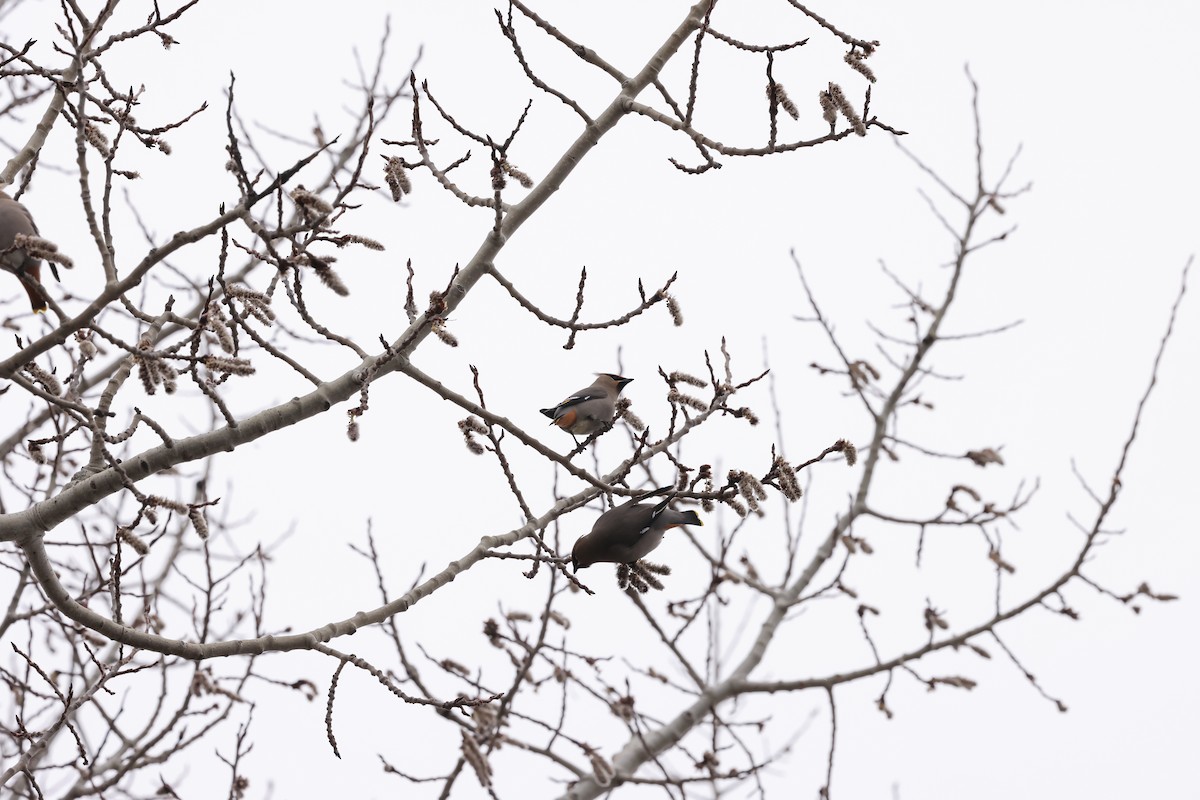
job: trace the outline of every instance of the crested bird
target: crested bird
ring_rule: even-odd
[[[540,412],[551,419],[551,423],[569,432],[573,437],[587,436],[603,429],[611,424],[616,412],[616,403],[623,388],[634,379],[602,372],[591,385],[574,393],[554,407],[540,409]]]
[[[655,504],[636,502],[644,497],[632,499],[603,513],[596,521],[591,531],[577,540],[572,551],[571,561],[573,571],[602,562],[629,564],[643,558],[660,544],[667,530],[682,525],[703,525],[702,520],[694,510],[678,511],[667,508],[673,497],[668,497]]]

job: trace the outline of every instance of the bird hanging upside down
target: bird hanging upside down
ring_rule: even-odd
[[[577,540],[573,548],[571,560],[573,572],[600,562],[629,564],[642,559],[660,544],[667,530],[682,525],[703,525],[702,521],[694,510],[677,511],[667,507],[674,497],[669,497],[655,504],[636,502],[645,497],[632,499],[607,511],[597,519],[591,531]]]

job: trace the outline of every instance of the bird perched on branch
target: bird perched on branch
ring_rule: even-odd
[[[591,435],[603,429],[612,423],[616,410],[616,403],[622,390],[632,379],[613,374],[598,374],[596,381],[588,387],[576,392],[554,407],[541,409],[540,412],[551,419],[551,423],[571,433],[574,437]]]
[[[13,199],[0,189],[0,268],[15,274],[28,296],[32,310],[36,312],[44,312],[48,305],[37,287],[40,282],[41,259],[30,255],[24,247],[18,247],[15,242],[16,236],[39,237],[38,230],[28,210],[20,203]]]
[[[674,497],[669,497],[655,504],[639,502],[644,496],[629,501],[606,512],[597,519],[591,531],[577,540],[573,548],[571,560],[573,572],[600,562],[628,564],[643,558],[660,544],[667,530],[682,525],[703,525],[702,521],[694,510],[677,511],[667,507]]]

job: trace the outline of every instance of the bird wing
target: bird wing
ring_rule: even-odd
[[[632,547],[645,535],[651,531],[654,521],[665,508],[668,501],[664,501],[652,507],[647,504],[639,504],[631,500],[609,512],[616,517],[615,522],[620,533],[613,536],[615,540],[620,541],[623,545]]]
[[[602,390],[598,389],[588,389],[574,394],[567,398],[557,405],[551,408],[540,410],[547,416],[556,419],[564,414],[573,407],[590,400],[601,399],[607,397],[606,393]]]
[[[646,504],[631,506],[628,511],[628,532],[623,538],[622,543],[626,549],[625,558],[630,561],[639,560],[655,549],[663,539],[666,528],[659,525],[659,518],[666,510],[671,497],[653,506]]]
[[[593,399],[601,399],[608,396],[602,389],[588,389],[574,394],[567,398],[558,405],[558,408],[565,409]]]
[[[20,203],[5,195],[0,200],[0,226],[7,234],[8,243],[11,244],[12,237],[17,233],[22,233],[38,235],[38,230],[30,212]]]
[[[666,510],[673,497],[668,497],[655,505],[651,511],[650,517],[645,526],[641,532],[643,534],[647,532],[654,526],[655,522]]]

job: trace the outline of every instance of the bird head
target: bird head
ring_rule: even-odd
[[[618,393],[628,384],[633,381],[633,379],[610,373],[596,373],[600,378],[604,378],[613,383]]]
[[[571,558],[572,571],[577,573],[579,569],[589,567],[596,562],[589,543],[587,535],[577,540],[573,548]]]

